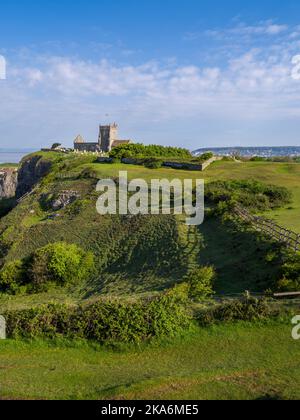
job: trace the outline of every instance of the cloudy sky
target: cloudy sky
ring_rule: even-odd
[[[70,146],[78,133],[90,141],[97,139],[98,124],[116,121],[120,124],[120,137],[131,138],[137,141],[184,146],[193,149],[210,146],[285,145],[300,145],[300,79],[295,56],[300,55],[300,0],[266,0],[262,1],[228,0],[97,0],[62,0],[58,2],[26,0],[12,1],[1,5],[0,22],[0,53],[6,60],[6,80],[0,80],[0,148],[36,148],[58,141]]]

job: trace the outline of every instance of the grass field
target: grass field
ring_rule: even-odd
[[[153,178],[158,179],[166,178],[171,179],[177,178],[182,179],[198,178],[203,179],[208,182],[215,180],[222,180],[255,179],[267,183],[287,187],[293,194],[293,202],[285,208],[265,215],[274,219],[281,225],[300,233],[300,164],[296,163],[251,162],[245,162],[241,163],[235,162],[216,162],[204,172],[182,171],[165,168],[153,170],[140,166],[125,165],[119,164],[114,165],[104,164],[89,164],[77,168],[78,171],[85,167],[89,167],[96,171],[100,178],[111,177],[117,177],[120,171],[128,171],[129,179],[136,178],[141,178],[149,181]]]
[[[208,329],[199,329],[188,336],[174,341],[155,343],[139,348],[130,348],[117,351],[106,349],[96,345],[84,343],[50,342],[28,342],[4,341],[0,342],[0,399],[187,399],[300,399],[300,343],[291,339],[291,327],[288,320],[284,323],[262,325],[242,323],[233,325],[214,326]]]
[[[236,229],[228,222],[222,223],[216,218],[208,218],[200,228],[187,228],[180,218],[166,220],[163,216],[133,220],[114,217],[100,217],[95,210],[95,190],[96,178],[118,177],[120,171],[127,171],[129,179],[138,178],[147,179],[204,178],[206,182],[217,180],[255,179],[268,183],[287,187],[293,194],[293,202],[284,208],[265,214],[285,226],[300,233],[300,164],[255,162],[242,163],[232,162],[217,162],[203,173],[162,168],[154,171],[141,166],[100,164],[92,163],[93,157],[67,155],[65,162],[58,154],[45,154],[44,159],[53,158],[55,163],[53,171],[42,183],[39,190],[19,204],[6,218],[1,219],[1,241],[8,246],[8,261],[23,257],[48,243],[63,240],[85,247],[94,253],[101,275],[83,288],[53,289],[46,293],[13,296],[0,294],[0,311],[34,307],[51,302],[73,304],[96,300],[99,294],[118,295],[125,299],[140,294],[155,293],[171,286],[182,278],[182,268],[208,264],[215,266],[217,276],[214,288],[217,294],[242,293],[246,290],[260,293],[268,288],[277,271],[276,265],[265,263],[270,243],[250,232]],[[244,323],[222,325],[204,329],[197,328],[187,336],[167,342],[156,342],[138,347],[111,349],[87,342],[47,341],[0,341],[0,399],[229,399],[300,399],[300,342],[292,341],[290,320],[261,325]],[[54,193],[65,189],[77,189],[81,195],[79,210],[68,213],[68,208],[62,211],[59,219],[54,221],[47,218],[48,212],[39,201],[42,193]],[[97,175],[90,177],[79,176],[87,169]],[[62,162],[63,170],[57,169]]]

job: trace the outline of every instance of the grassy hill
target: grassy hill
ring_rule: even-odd
[[[235,230],[233,226],[210,218],[199,228],[187,228],[183,218],[172,216],[100,216],[96,211],[96,184],[98,179],[117,178],[120,171],[128,171],[128,179],[139,178],[148,180],[165,178],[169,179],[204,178],[207,183],[217,180],[233,180],[254,179],[269,183],[288,187],[293,192],[293,203],[284,209],[278,210],[267,216],[275,218],[283,225],[300,232],[300,221],[294,217],[300,207],[299,164],[249,162],[245,163],[229,162],[216,162],[205,172],[201,173],[190,171],[162,168],[154,170],[141,166],[94,163],[94,156],[38,152],[30,156],[32,158],[40,157],[42,162],[51,162],[51,170],[34,188],[32,193],[21,201],[11,213],[0,220],[0,245],[2,252],[2,264],[28,257],[36,250],[50,243],[62,241],[77,244],[95,255],[96,266],[98,275],[86,284],[61,291],[59,295],[75,301],[87,299],[99,294],[118,295],[122,296],[160,291],[170,287],[180,281],[191,267],[209,264],[217,268],[216,293],[243,293],[246,289],[255,292],[261,292],[267,289],[276,271],[276,265],[266,264],[265,257],[268,252],[268,244],[249,233]],[[58,211],[53,210],[50,203],[64,191],[75,191],[78,195],[75,202]],[[39,302],[39,297],[25,296],[15,298],[16,306],[22,300],[25,306],[30,302]],[[54,290],[52,296],[58,296]],[[5,296],[0,298],[4,302]]]
[[[15,296],[0,293],[0,312],[38,307],[50,302],[71,305],[94,303],[100,296],[118,296],[124,301],[133,301],[139,296],[151,296],[182,282],[186,274],[195,268],[206,265],[214,266],[216,273],[214,290],[218,295],[241,294],[246,290],[261,293],[271,286],[278,274],[279,262],[273,258],[274,245],[267,239],[220,216],[207,214],[204,224],[198,227],[188,227],[181,216],[100,216],[96,211],[96,184],[99,179],[117,178],[120,171],[128,171],[129,179],[178,179],[203,178],[208,184],[217,180],[255,180],[288,188],[292,193],[292,203],[281,209],[265,213],[284,226],[300,232],[298,213],[300,209],[300,163],[216,162],[204,173],[163,168],[153,170],[141,166],[96,163],[93,156],[68,155],[39,152],[24,159],[38,158],[40,164],[50,170],[40,178],[35,174],[36,184],[30,194],[25,196],[8,215],[0,219],[0,259],[4,266],[16,260],[27,259],[39,249],[50,243],[61,242],[74,243],[95,256],[96,274],[85,281],[30,294],[22,293]],[[232,323],[204,328],[196,326],[182,337],[166,341],[161,340],[135,347],[120,347],[118,351],[87,341],[43,340],[32,341],[8,340],[0,343],[0,399],[22,398],[105,399],[109,398],[128,399],[299,399],[300,372],[297,366],[298,344],[290,338],[291,327],[289,317],[285,319],[259,323]],[[57,209],[54,203],[66,196],[71,200],[64,208]],[[26,173],[27,181],[31,179],[31,173]],[[202,310],[202,302],[195,309]]]

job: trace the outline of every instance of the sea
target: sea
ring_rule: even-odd
[[[22,158],[33,151],[34,150],[15,150],[9,151],[6,150],[4,151],[0,149],[0,164],[11,163],[17,164],[18,163],[22,160]]]
[[[213,152],[217,156],[227,156],[238,155],[244,157],[255,157],[253,156],[269,158],[276,157],[296,157],[300,156],[300,146],[286,146],[280,147],[276,147],[237,147],[203,148],[197,149],[192,153],[196,156],[200,155],[207,152]]]

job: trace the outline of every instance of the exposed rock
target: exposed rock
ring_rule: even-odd
[[[15,197],[17,185],[17,180],[18,174],[17,169],[13,168],[5,168],[0,170],[0,199],[7,199]]]
[[[20,169],[18,173],[18,179],[16,195],[18,199],[19,198],[31,191],[36,184],[45,176],[49,173],[52,165],[51,161],[45,160],[42,156],[36,155],[29,158],[23,161]]]
[[[46,218],[49,220],[54,220],[62,216],[59,214],[52,214],[54,215],[50,215]]]
[[[79,198],[80,198],[80,194],[78,192],[74,191],[61,191],[50,203],[50,207],[51,205],[52,210],[57,211],[63,209],[70,204],[71,204]]]

